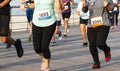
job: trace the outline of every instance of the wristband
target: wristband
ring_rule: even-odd
[[[1,8],[2,8],[1,4],[0,7]]]

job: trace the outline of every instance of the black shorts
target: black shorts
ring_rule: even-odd
[[[88,19],[84,19],[80,18],[79,22],[80,24],[84,24],[87,25],[88,23]]]
[[[63,19],[68,18],[69,19],[71,15],[71,12],[65,12],[67,13],[62,13],[62,19],[65,20]]]
[[[56,26],[61,26],[61,21],[56,21]]]
[[[0,15],[0,36],[8,36],[9,30],[10,17],[9,15]]]
[[[29,23],[32,21],[34,9],[26,8],[26,13],[27,19]]]

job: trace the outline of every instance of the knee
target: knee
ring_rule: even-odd
[[[4,43],[7,43],[8,42],[8,38],[3,38],[0,40]]]
[[[105,43],[104,43],[97,43],[98,48],[101,49],[107,46],[106,45]]]
[[[40,49],[35,49],[34,47],[34,51],[38,54],[42,52]]]
[[[51,53],[49,52],[43,52],[45,60],[46,59],[50,59],[51,57]]]
[[[99,48],[99,46],[104,46],[105,44],[105,42],[98,42],[100,41],[96,42],[96,44]]]
[[[86,36],[86,33],[85,32],[81,32],[83,36]]]
[[[90,45],[90,50],[93,51],[95,50],[97,46],[94,44],[90,44],[89,47]]]
[[[7,40],[2,40],[3,43],[7,43]]]
[[[103,45],[99,43],[95,44],[99,47],[103,46]]]

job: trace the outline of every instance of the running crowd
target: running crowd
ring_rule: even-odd
[[[74,0],[30,0],[21,0],[21,8],[22,10],[26,10],[26,17],[30,26],[30,34],[28,38],[29,42],[30,41],[32,40],[34,49],[37,54],[42,58],[41,65],[41,70],[44,71],[50,71],[50,67],[51,53],[49,47],[49,45],[55,46],[56,44],[55,36],[57,33],[61,41],[64,36],[65,38],[69,35],[66,33],[68,33],[70,28],[69,25],[69,21],[71,14],[71,6],[74,6]],[[93,69],[97,69],[101,67],[99,57],[98,49],[102,50],[104,52],[105,58],[104,60],[107,62],[111,60],[111,51],[110,46],[107,45],[106,41],[109,34],[110,29],[118,28],[118,18],[119,12],[120,0],[80,0],[79,4],[78,2],[76,13],[79,17],[79,24],[80,30],[83,40],[83,46],[89,46],[89,50],[93,59],[93,63],[94,62],[92,67]],[[19,39],[14,40],[11,36],[10,22],[10,16],[11,18],[10,9],[10,1],[12,0],[0,0],[0,38],[2,42],[7,44],[7,48],[10,48],[12,44],[13,45],[15,46],[18,57],[22,57],[24,53],[21,40]],[[63,21],[64,28],[64,32],[62,35],[62,31],[58,28],[61,26],[61,21]]]

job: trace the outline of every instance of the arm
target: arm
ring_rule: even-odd
[[[79,17],[80,15],[80,2],[77,7],[77,11],[76,13]]]
[[[108,0],[104,0],[104,7],[106,7],[108,3]]]
[[[57,12],[61,12],[64,7],[64,6],[61,0],[56,0],[57,10]]]
[[[86,0],[82,0],[83,7],[87,6],[87,1]]]
[[[20,8],[21,10],[25,10],[25,4],[26,0],[21,0],[21,4]]]
[[[72,6],[74,6],[74,0],[72,0],[70,1]]]
[[[1,3],[0,4],[0,8],[4,6],[10,2],[10,0],[5,0]]]
[[[24,4],[26,1],[27,0],[21,0],[21,4]]]

